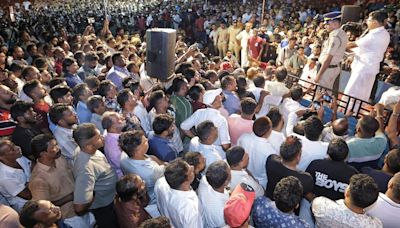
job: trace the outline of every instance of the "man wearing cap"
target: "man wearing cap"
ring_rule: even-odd
[[[375,76],[379,73],[380,63],[389,44],[390,40],[390,35],[384,27],[385,21],[387,17],[386,13],[381,11],[374,11],[369,14],[368,18],[366,21],[368,28],[367,32],[362,35],[357,41],[348,43],[347,45],[347,49],[352,49],[355,54],[351,67],[351,75],[344,91],[344,93],[364,101],[368,101],[375,80]],[[358,103],[353,110],[357,110],[359,105]]]
[[[255,193],[254,189],[250,186],[244,183],[239,183],[233,191],[229,199],[226,203],[224,209],[224,217],[227,224],[231,227],[249,227],[249,217],[255,198]]]
[[[336,80],[340,74],[341,70],[340,66],[340,62],[344,55],[348,41],[348,37],[345,31],[341,27],[341,14],[338,10],[324,15],[324,19],[326,24],[326,27],[329,33],[329,38],[324,42],[321,54],[319,60],[321,67],[315,78],[315,82],[324,87],[331,89],[337,93],[339,85],[339,80]]]
[[[219,110],[222,106],[222,96],[221,98],[222,89],[217,89],[213,90],[209,90],[204,93],[203,102],[208,107],[205,109],[200,109],[193,113],[189,118],[182,122],[181,126],[180,126],[182,130],[186,135],[190,137],[195,137],[191,130],[192,127],[196,127],[205,120],[209,120],[214,123],[218,130],[218,137],[214,144],[214,145],[218,145],[222,146],[226,151],[230,146],[230,139],[227,120],[222,116]]]

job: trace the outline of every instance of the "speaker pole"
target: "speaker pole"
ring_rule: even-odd
[[[263,22],[265,10],[265,4],[266,0],[263,0],[262,9],[261,24]]]

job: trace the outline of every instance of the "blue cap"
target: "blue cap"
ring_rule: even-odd
[[[341,12],[339,11],[332,11],[334,12],[327,13],[323,15],[323,18],[325,22],[327,22],[333,20],[340,20],[341,18]]]

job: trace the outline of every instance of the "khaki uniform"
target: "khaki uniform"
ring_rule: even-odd
[[[229,38],[229,43],[228,50],[229,50],[233,52],[236,58],[240,58],[240,45],[237,44],[236,37],[240,32],[242,30],[241,27],[237,26],[236,29],[233,25],[228,28]]]
[[[223,29],[221,27],[217,29],[217,35],[218,39],[217,40],[217,44],[219,55],[219,56],[223,58],[226,54],[228,46],[228,42],[229,38],[228,30],[227,28]]]
[[[340,28],[330,32],[328,40],[325,41],[322,48],[321,53],[319,60],[321,64],[326,60],[329,55],[333,56],[332,60],[329,66],[323,74],[318,84],[334,91],[338,91],[339,83],[338,77],[341,71],[340,63],[344,55],[347,43],[348,43],[348,37],[346,33]]]

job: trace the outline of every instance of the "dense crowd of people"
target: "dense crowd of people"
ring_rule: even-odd
[[[377,79],[394,86],[385,97],[395,94],[400,83],[399,59],[400,5],[395,1],[339,1],[357,4],[361,7],[360,21],[341,25],[340,4],[324,1],[268,0],[264,9],[259,1],[162,1],[92,0],[70,1],[24,0],[0,11],[0,227],[105,227],[178,227],[397,227],[400,209],[400,147],[398,123],[400,112],[400,98],[396,97],[377,103],[352,126],[353,113],[374,94],[373,84]],[[176,29],[177,35],[175,50],[175,70],[170,80],[162,82],[146,74],[146,30],[159,27]],[[344,69],[352,72],[344,93],[354,98],[346,100],[351,108],[342,113],[344,95],[338,95],[339,74]],[[304,106],[307,93],[313,93],[310,106]]]

